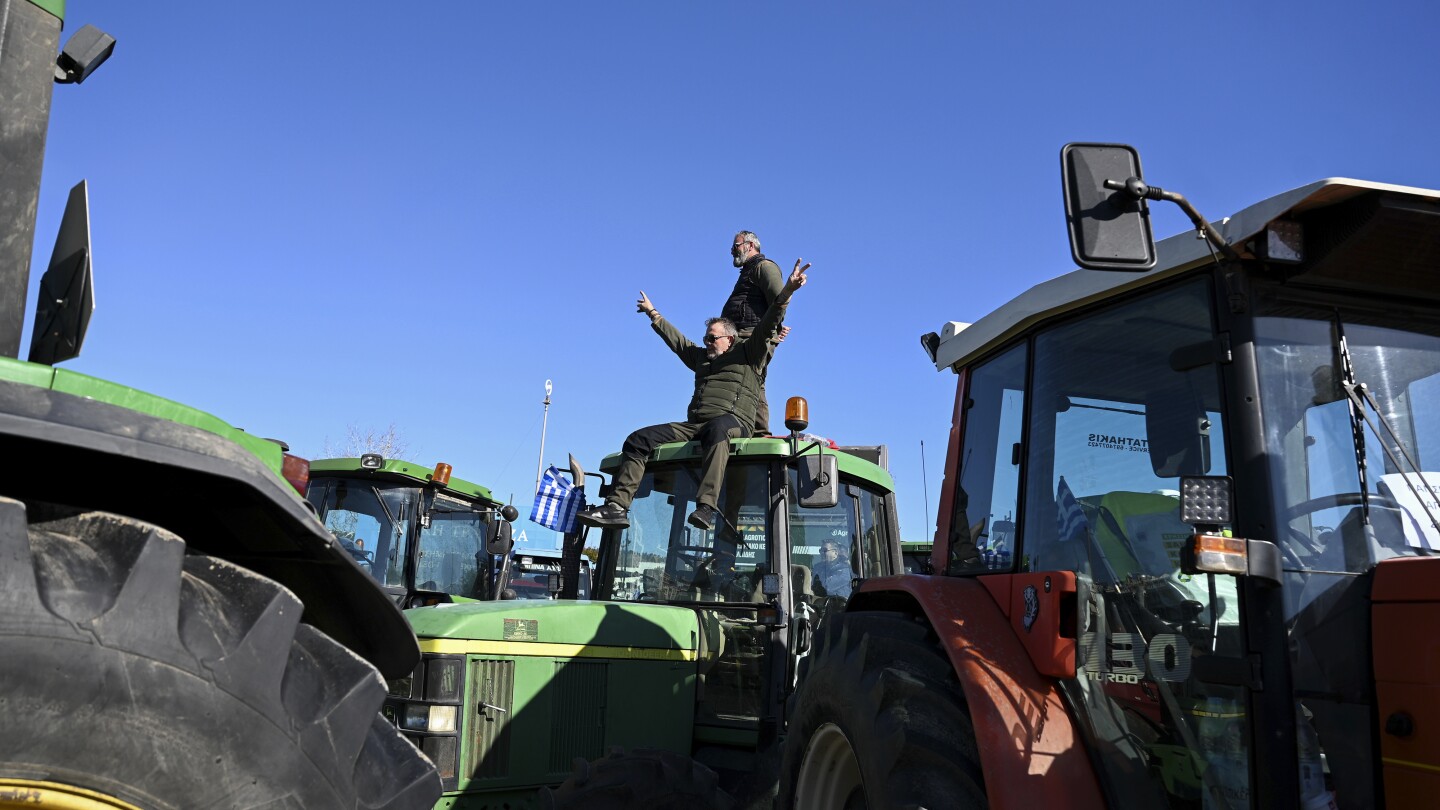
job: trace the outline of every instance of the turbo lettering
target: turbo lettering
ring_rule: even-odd
[[[1125,683],[1137,683],[1143,678],[1171,682],[1182,682],[1189,679],[1191,672],[1191,645],[1182,635],[1170,633],[1156,634],[1148,643],[1137,633],[1112,633],[1106,639],[1094,632],[1084,632],[1079,639],[1079,658],[1086,677],[1091,680]]]

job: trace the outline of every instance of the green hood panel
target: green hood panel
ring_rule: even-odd
[[[573,601],[509,601],[456,604],[407,610],[405,614],[418,637],[425,639],[483,640],[614,648],[630,648],[697,652],[699,627],[696,613],[690,609],[660,605]]]

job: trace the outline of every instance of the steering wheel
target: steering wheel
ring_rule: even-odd
[[[671,552],[678,564],[684,564],[688,569],[692,579],[702,570],[707,568],[715,562],[716,557],[712,548],[704,546],[697,546],[687,545],[674,547]]]
[[[1286,512],[1285,518],[1287,522],[1306,515],[1329,508],[1360,505],[1367,499],[1373,505],[1379,505],[1391,508],[1402,508],[1392,498],[1376,493],[1346,492],[1323,496],[1305,501],[1290,507]]]
[[[1375,493],[1346,492],[1327,495],[1301,502],[1292,506],[1285,511],[1286,530],[1297,543],[1313,556],[1317,558],[1323,554],[1324,549],[1317,545],[1310,535],[1289,524],[1294,520],[1326,509],[1362,505],[1368,498],[1369,504],[1398,509],[1402,508],[1399,503],[1389,497]],[[1289,544],[1281,544],[1281,551],[1286,563],[1298,570],[1305,570],[1308,566],[1304,565]]]

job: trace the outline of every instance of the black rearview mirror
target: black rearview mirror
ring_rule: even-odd
[[[1142,179],[1138,152],[1126,144],[1071,143],[1062,148],[1062,176],[1066,217],[1073,258],[1080,267],[1098,270],[1142,271],[1151,270],[1157,262],[1147,203],[1120,188],[1106,186],[1107,181],[1121,185]]]
[[[486,548],[488,553],[495,556],[507,556],[513,548],[512,527],[507,520],[498,520],[490,524],[486,541]]]
[[[797,474],[799,505],[803,508],[830,508],[837,505],[839,493],[837,457],[833,454],[817,455],[800,456],[797,460]]]

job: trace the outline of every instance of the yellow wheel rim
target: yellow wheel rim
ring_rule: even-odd
[[[48,810],[144,810],[139,807],[100,792],[53,782],[0,778],[0,808],[44,808]]]

